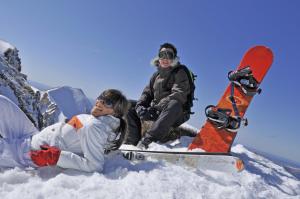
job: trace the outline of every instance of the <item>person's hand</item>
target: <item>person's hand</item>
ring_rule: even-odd
[[[101,109],[95,105],[92,109],[91,112],[91,114],[95,117],[99,117],[101,114]]]
[[[60,155],[61,151],[58,147],[46,145],[42,145],[40,146],[41,150],[34,150],[30,151],[30,156],[33,162],[37,165],[41,167],[44,166],[51,166],[56,165]]]
[[[148,120],[152,121],[157,119],[159,115],[159,113],[155,108],[151,107],[146,108],[141,106],[142,107],[138,107],[137,112],[138,115],[140,119],[146,121],[150,121]]]
[[[136,110],[137,114],[139,118],[143,117],[146,113],[147,112],[147,108],[143,107],[144,106],[139,106]]]
[[[149,114],[150,114],[150,116],[152,120],[156,120],[159,116],[160,113],[156,108],[152,107],[148,107],[147,109]]]

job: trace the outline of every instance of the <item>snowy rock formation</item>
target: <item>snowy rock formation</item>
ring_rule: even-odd
[[[17,48],[7,42],[0,40],[0,94],[6,96],[11,99],[14,103],[18,105],[21,109],[34,124],[39,129],[41,129],[56,122],[69,118],[76,114],[87,113],[91,110],[92,105],[81,90],[68,87],[57,88],[46,91],[41,91],[33,87],[28,83],[26,75],[21,72],[22,70],[21,60],[19,56],[19,52]]]
[[[42,117],[41,113],[39,109],[39,104],[40,92],[34,92],[31,87],[27,82],[27,76],[21,73],[21,60],[18,54],[18,49],[10,44],[4,41],[0,40],[0,94],[4,95],[8,97],[18,105],[35,125],[35,126],[42,129]]]
[[[58,121],[64,121],[65,119],[69,119],[73,116],[82,113],[90,113],[92,106],[90,102],[84,94],[81,89],[76,89],[69,87],[65,86],[51,89],[45,92],[41,92],[42,94],[40,102],[40,109],[42,113],[43,117],[43,127],[48,126]]]

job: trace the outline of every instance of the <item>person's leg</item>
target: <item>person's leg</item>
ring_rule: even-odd
[[[128,126],[127,131],[127,135],[125,139],[124,144],[137,145],[141,138],[141,122],[135,110],[136,101],[130,101],[131,105],[127,115],[127,122]]]
[[[23,137],[27,137],[33,134],[38,131],[20,108],[9,99],[7,97],[0,95],[0,133],[3,138],[13,139],[17,139]]]
[[[161,113],[158,118],[153,124],[149,131],[147,132],[145,137],[152,137],[153,141],[162,141],[164,142],[166,137],[168,137],[170,131],[173,126],[174,128],[178,126],[184,122],[184,120],[183,115],[184,117],[182,105],[176,100],[171,100],[168,105]]]

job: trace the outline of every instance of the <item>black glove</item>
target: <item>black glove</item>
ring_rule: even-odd
[[[159,113],[155,108],[151,107],[146,108],[142,106],[141,106],[137,108],[137,113],[140,119],[146,121],[153,121],[157,119],[159,115]]]
[[[160,110],[159,112],[156,108],[152,107],[148,107],[147,109],[150,116],[152,120],[157,120],[158,116],[159,118]]]

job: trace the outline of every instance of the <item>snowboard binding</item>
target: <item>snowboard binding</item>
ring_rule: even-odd
[[[242,122],[244,122],[245,127],[248,123],[247,119],[243,119],[240,117],[235,116],[231,116],[232,109],[227,109],[219,108],[213,105],[210,105],[205,108],[205,113],[208,120],[209,121],[215,126],[219,129],[224,129],[230,132],[237,132],[240,127]]]
[[[236,85],[241,88],[241,89],[245,95],[249,96],[253,96],[257,93],[260,94],[262,90],[259,88],[259,84],[257,80],[255,79],[249,66],[246,66],[245,68],[238,70],[234,71],[230,71],[228,74],[228,79],[232,82],[232,86],[235,85]]]

